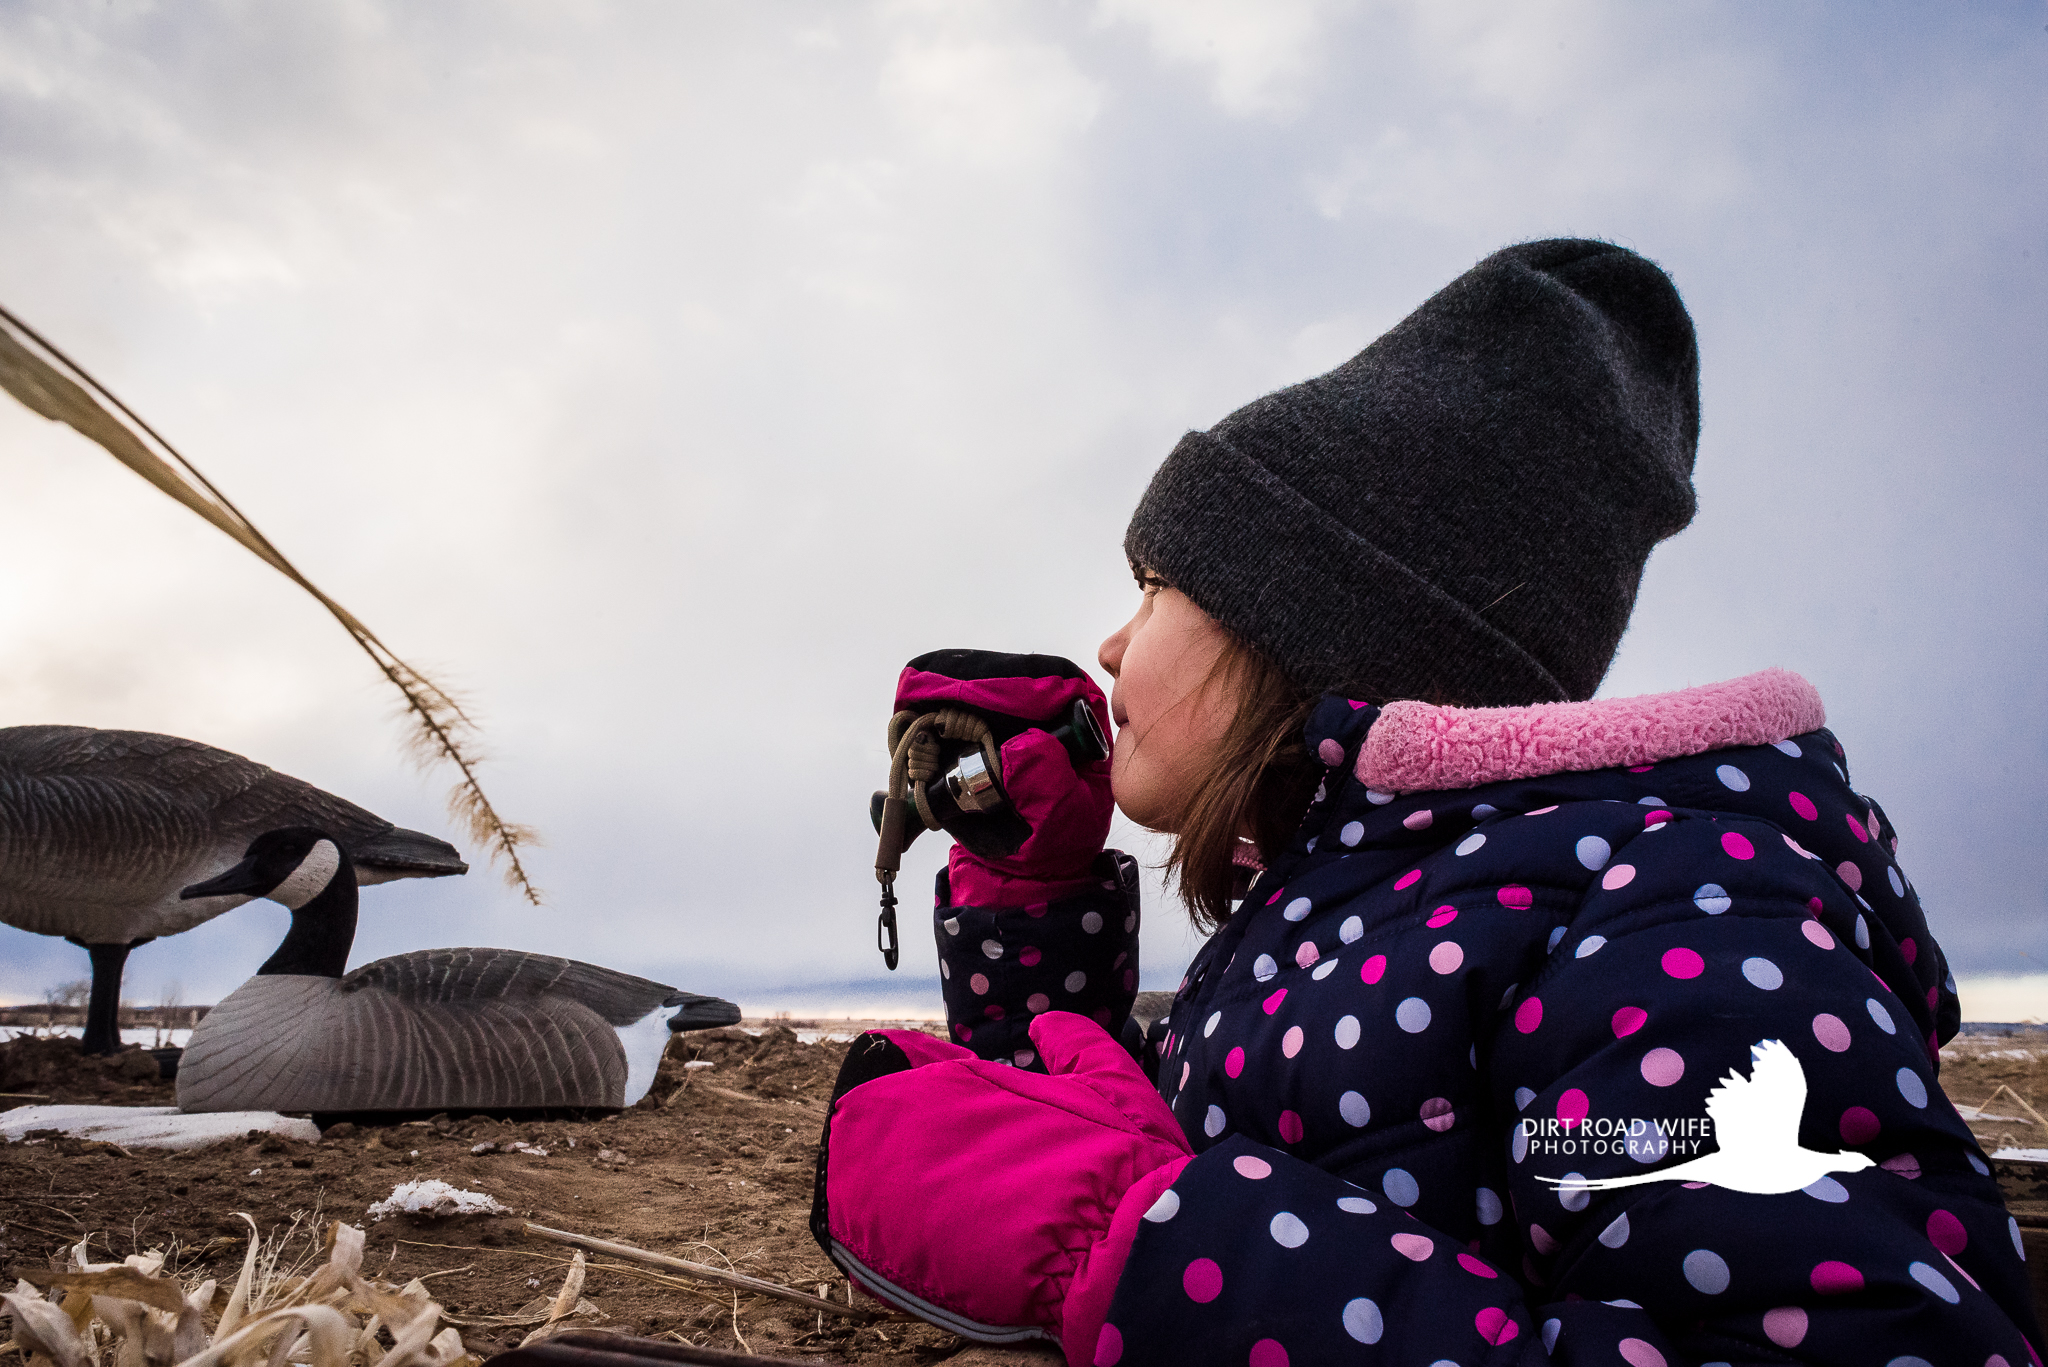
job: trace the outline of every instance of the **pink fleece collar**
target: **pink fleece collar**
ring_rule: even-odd
[[[1825,711],[1817,690],[1797,673],[1775,667],[1733,680],[1661,694],[1636,697],[1469,710],[1404,700],[1387,705],[1370,729],[1354,772],[1373,790],[1391,793],[1455,790],[1503,780],[1643,764],[1735,746],[1773,743],[1824,726]]]

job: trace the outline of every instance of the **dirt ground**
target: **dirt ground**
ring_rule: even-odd
[[[229,1212],[247,1210],[266,1232],[337,1218],[363,1223],[367,1207],[413,1178],[435,1178],[495,1197],[514,1214],[435,1219],[401,1215],[368,1225],[366,1269],[395,1282],[419,1275],[454,1316],[507,1315],[560,1285],[571,1251],[524,1235],[524,1219],[747,1273],[845,1302],[848,1286],[814,1246],[807,1229],[818,1126],[846,1045],[828,1038],[804,1044],[813,1022],[776,1022],[755,1035],[741,1029],[690,1034],[674,1046],[651,1096],[636,1109],[602,1118],[544,1120],[460,1117],[398,1123],[332,1125],[317,1145],[265,1137],[172,1154],[52,1138],[0,1146],[0,1267],[45,1266],[52,1252],[85,1237],[103,1257],[167,1247],[174,1269],[233,1277],[242,1256],[244,1227]],[[585,1294],[603,1315],[592,1326],[798,1360],[884,1365],[1053,1362],[1041,1354],[992,1354],[929,1326],[900,1320],[858,1324],[763,1297],[686,1290],[641,1280],[612,1258],[593,1256]],[[2,1108],[28,1103],[17,1094],[88,1104],[168,1105],[173,1093],[140,1050],[112,1060],[80,1060],[75,1042],[22,1040],[0,1046]],[[1943,1051],[1943,1084],[1966,1115],[2004,1083],[2029,1105],[2048,1109],[2048,1031],[1960,1038]],[[1975,1128],[1986,1148],[2048,1148],[2048,1125],[2002,1094]],[[1998,1164],[2011,1206],[2033,1238],[2048,1239],[2048,1165]],[[464,1327],[464,1339],[482,1356],[514,1345],[524,1329]],[[542,1152],[506,1152],[515,1141]]]

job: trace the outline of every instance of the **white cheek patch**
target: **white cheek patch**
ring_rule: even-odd
[[[306,905],[324,891],[338,870],[340,863],[339,851],[331,841],[322,838],[313,846],[296,869],[266,896],[294,911]]]

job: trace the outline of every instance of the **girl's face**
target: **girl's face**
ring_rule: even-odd
[[[1147,828],[1173,833],[1210,752],[1228,728],[1235,706],[1225,679],[1204,687],[1228,641],[1224,629],[1185,596],[1153,577],[1141,577],[1145,595],[1134,617],[1100,646],[1097,660],[1114,681],[1110,709],[1118,730],[1112,765],[1112,786],[1116,803],[1131,820]]]

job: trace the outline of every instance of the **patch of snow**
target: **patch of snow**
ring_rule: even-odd
[[[0,1112],[0,1138],[13,1142],[36,1130],[54,1130],[71,1137],[109,1142],[128,1148],[188,1149],[243,1136],[254,1130],[317,1144],[321,1134],[309,1119],[286,1117],[270,1110],[181,1114],[175,1107],[134,1107],[71,1105],[31,1105]]]
[[[2048,1163],[2048,1149],[2036,1148],[2001,1148],[1991,1155],[1994,1160],[2012,1160],[2043,1163]]]
[[[374,1223],[396,1214],[418,1214],[438,1217],[480,1214],[510,1214],[510,1209],[488,1194],[456,1188],[439,1179],[420,1179],[397,1185],[390,1197],[369,1206],[366,1211]]]
[[[717,1063],[710,1060],[690,1060],[684,1064],[685,1071],[692,1071],[715,1068]]]

